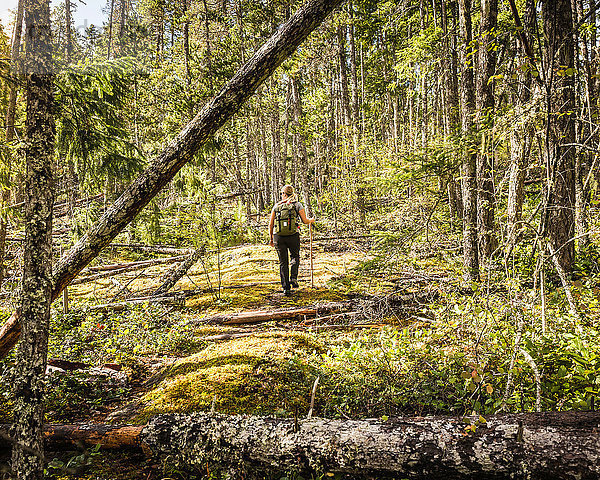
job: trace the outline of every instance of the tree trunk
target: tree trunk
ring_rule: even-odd
[[[350,51],[350,64],[351,86],[352,125],[356,128],[358,128],[359,111],[358,86],[357,63],[356,58],[355,31],[353,9],[352,2],[349,2],[348,5],[350,17],[352,22],[349,26],[348,36]]]
[[[231,478],[264,478],[265,474],[292,471],[304,476],[344,474],[364,478],[395,478],[461,480],[478,480],[510,478],[595,479],[600,475],[600,438],[597,431],[600,425],[600,414],[594,413],[563,413],[523,414],[489,417],[483,423],[479,419],[442,417],[389,419],[385,422],[378,420],[332,420],[316,418],[304,420],[208,415],[162,415],[154,418],[143,430],[141,441],[146,448],[162,457],[171,456],[179,465],[204,471],[211,468],[230,471]]]
[[[462,170],[463,225],[463,242],[465,274],[465,281],[479,281],[479,264],[477,234],[476,155],[473,143],[473,127],[474,93],[472,62],[472,48],[471,43],[472,39],[471,16],[471,0],[459,0],[460,46],[460,57],[461,73],[460,88],[461,120],[461,131],[465,145],[463,153]]]
[[[272,197],[271,201],[274,203],[278,201],[278,194],[285,182],[284,170],[282,165],[280,116],[278,99],[277,94],[277,84],[272,78],[271,83],[271,96],[272,100],[270,120],[272,171],[271,177],[272,179]]]
[[[403,478],[435,480],[476,480],[520,478],[563,480],[577,478],[584,480],[598,479],[600,442],[597,432],[600,425],[600,416],[597,412],[555,413],[501,415],[488,417],[484,423],[477,417],[444,417],[396,418],[385,421],[373,420],[290,419],[199,414],[193,415],[162,415],[155,417],[145,426],[84,424],[80,425],[48,425],[44,433],[45,444],[51,449],[66,449],[84,446],[90,448],[100,444],[102,449],[142,449],[146,454],[164,458],[168,456],[184,469],[229,471],[233,478],[264,478],[265,474],[280,474],[284,471],[292,471],[306,476],[326,474],[348,474],[355,478]],[[6,439],[1,439],[0,447],[7,446]]]
[[[45,426],[43,434],[44,445],[53,450],[69,450],[78,449],[84,446],[90,448],[100,445],[103,450],[114,449],[118,450],[135,449],[141,449],[141,434],[144,426],[88,424],[77,425],[61,424],[51,424]],[[10,439],[0,437],[0,448],[10,447]],[[0,425],[0,432],[9,429],[10,425]]]
[[[455,50],[452,39],[455,38],[455,32],[449,28],[449,18],[447,4],[447,0],[441,0],[441,16],[442,30],[444,34],[442,41],[444,51],[442,57],[442,70],[444,85],[444,97],[445,97],[443,117],[444,117],[444,135],[449,136],[455,132],[459,127],[459,114],[460,110],[458,88],[458,78],[456,62],[452,59],[455,55]],[[455,218],[461,222],[463,218],[463,208],[461,191],[457,181],[452,174],[445,178],[447,185],[451,222]]]
[[[575,224],[578,248],[585,249],[590,243],[588,213],[590,194],[589,184],[585,182],[592,167],[595,153],[585,149],[577,154],[575,170],[576,196]],[[578,143],[595,146],[597,145],[598,136],[596,130],[591,128],[594,123],[598,113],[596,94],[592,70],[592,61],[587,37],[584,33],[579,39],[581,46],[581,52],[582,70],[584,74],[585,95],[581,126],[580,139]],[[584,9],[583,0],[575,0],[577,19],[584,19]],[[592,51],[595,47],[595,40],[591,43]],[[592,25],[595,30],[595,19]]]
[[[270,178],[272,170],[272,166],[269,161],[269,158],[267,154],[268,149],[267,136],[266,132],[267,126],[267,120],[263,114],[258,118],[261,149],[261,178],[263,197],[263,205],[261,211],[265,209],[265,204],[270,204],[272,199],[271,182]]]
[[[299,161],[298,167],[303,196],[304,206],[308,215],[312,217],[312,211],[310,203],[310,195],[308,177],[309,172],[308,157],[305,137],[303,132],[301,123],[303,115],[302,102],[298,86],[299,80],[293,75],[291,79],[292,94],[294,110],[294,122],[297,152],[297,157]]]
[[[205,251],[205,247],[200,247],[193,252],[182,264],[173,268],[163,280],[163,282],[152,294],[156,296],[162,295],[168,292],[189,270],[198,260]]]
[[[213,93],[213,81],[212,64],[212,60],[210,38],[209,10],[206,0],[203,0],[204,11],[205,15],[204,21],[205,37],[205,54],[207,73],[206,77],[207,77],[209,84],[209,92],[211,96]]]
[[[189,30],[190,23],[189,19],[188,6],[188,0],[182,0],[182,13],[184,18],[183,29],[183,38],[184,60],[186,76],[186,83],[188,90],[188,95],[190,95],[191,82],[190,57]],[[190,99],[190,116],[192,116],[193,112]]]
[[[549,182],[547,186],[546,222],[545,229],[552,246],[557,253],[560,266],[567,272],[571,272],[575,259],[575,252],[573,239],[575,231],[574,213],[575,205],[575,149],[573,145],[575,139],[574,106],[575,102],[574,91],[574,52],[571,0],[549,0],[542,3],[542,13],[544,22],[546,79],[547,92],[546,165]]]
[[[126,52],[125,51],[125,30],[127,13],[126,8],[126,2],[129,0],[120,0],[119,17],[119,30],[118,34],[119,42],[119,52],[120,56],[125,56]]]
[[[530,89],[532,84],[530,72],[521,72],[519,76],[519,82],[514,100],[515,116],[515,123],[511,131],[510,140],[510,166],[507,208],[508,252],[515,245],[520,229],[518,225],[521,220],[522,208],[524,198],[523,191],[523,185],[527,158],[530,150],[533,137],[533,117],[525,110],[525,106],[531,99]],[[529,39],[534,39],[536,17],[534,0],[526,0],[523,26],[525,30],[521,32],[521,37],[526,41],[520,40],[520,52],[526,52],[530,43]],[[528,62],[527,54],[520,53],[517,58],[522,63]]]
[[[311,0],[295,13],[256,53],[237,73],[220,92],[149,165],[126,189],[121,196],[59,262],[54,270],[53,279],[52,300],[56,299],[69,282],[107,246],[139,212],[175,175],[194,155],[203,144],[229,119],[234,115],[259,86],[296,48],[324,19],[342,0]],[[5,356],[15,344],[11,342],[19,333],[14,330],[18,323],[17,317],[0,328],[0,357]]]
[[[495,73],[496,63],[496,55],[494,47],[496,42],[495,35],[498,11],[498,0],[481,0],[481,17],[479,47],[478,52],[476,103],[476,120],[482,144],[477,157],[477,173],[478,193],[477,203],[479,236],[481,256],[488,259],[497,248],[497,240],[494,234],[495,228],[494,222],[495,198],[492,160],[493,156],[492,149],[488,145],[491,141],[486,141],[491,135],[494,113],[494,105],[493,84],[490,80]]]
[[[71,0],[65,0],[65,18],[66,50],[66,60],[68,65],[71,61],[72,49],[72,43],[71,20]]]
[[[54,200],[53,169],[54,139],[53,92],[54,81],[51,49],[50,0],[30,0],[25,11],[26,35],[27,35],[25,68],[27,99],[26,115],[25,180],[25,204],[24,215],[25,233],[22,289],[20,307],[22,332],[15,359],[15,369],[13,382],[14,416],[13,434],[17,441],[13,449],[12,468],[19,480],[41,480],[44,472],[42,435],[44,419],[43,407],[44,387],[49,329],[52,280],[52,212]]]
[[[108,29],[109,27],[108,36],[107,58],[109,61],[110,59],[111,53],[112,39],[113,29],[114,7],[114,1],[116,0],[111,0],[110,7],[109,20]]]
[[[340,77],[341,97],[343,124],[346,126],[350,126],[351,113],[350,112],[350,105],[347,70],[346,53],[346,43],[345,39],[346,33],[346,26],[341,23],[338,27],[338,56]]]
[[[9,87],[9,95],[6,116],[6,128],[5,139],[6,145],[10,145],[14,141],[16,129],[15,125],[16,115],[16,101],[19,88],[18,75],[19,52],[21,43],[22,30],[24,6],[25,0],[19,0],[15,20],[15,26],[11,49],[10,69],[14,80],[8,83]],[[8,215],[5,213],[0,216],[0,287],[2,284],[6,267],[5,263],[6,247],[6,236],[8,220]],[[10,189],[4,188],[2,192],[2,208],[4,209],[10,202]],[[9,172],[11,169],[10,152],[6,157],[6,163],[5,167]]]

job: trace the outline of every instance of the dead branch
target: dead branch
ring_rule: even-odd
[[[162,297],[150,296],[134,298],[118,302],[87,307],[87,311],[121,311],[136,305],[147,303],[150,304],[158,304],[180,306],[185,305],[185,299],[180,296],[163,296]]]
[[[89,275],[74,279],[71,283],[72,285],[76,285],[98,280],[109,277],[115,276],[124,273],[148,268],[149,267],[157,265],[183,262],[187,257],[184,255],[175,257],[156,259],[151,260],[134,262],[127,264],[118,264],[94,267],[90,267],[89,271],[95,271],[91,269],[102,272],[93,275]]]

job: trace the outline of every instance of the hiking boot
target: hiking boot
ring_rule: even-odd
[[[285,290],[283,291],[284,295],[288,297],[292,295],[291,290]]]
[[[298,284],[297,280],[291,280],[291,282],[290,283],[292,288],[299,288],[299,284]]]

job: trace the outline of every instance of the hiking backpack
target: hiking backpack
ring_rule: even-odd
[[[294,234],[297,232],[298,222],[297,218],[298,214],[295,203],[284,202],[276,205],[274,209],[275,213],[274,233],[281,236],[289,236]]]

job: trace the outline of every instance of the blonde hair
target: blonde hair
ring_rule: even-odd
[[[291,185],[286,185],[282,188],[281,192],[286,194],[289,198],[290,197],[294,194],[294,187]]]

